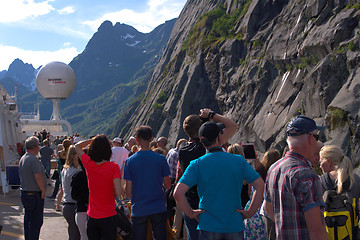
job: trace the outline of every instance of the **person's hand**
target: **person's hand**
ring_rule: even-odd
[[[200,118],[208,118],[209,116],[210,111],[212,111],[212,110],[208,108],[205,108],[200,110],[200,116],[199,114]]]
[[[47,192],[43,191],[41,193],[41,199],[45,199],[45,193]]]
[[[198,220],[196,221],[199,221],[199,215],[204,212],[205,212],[205,210],[197,209],[193,210],[192,209],[191,216],[188,217]]]
[[[243,219],[243,220],[251,218],[253,215],[254,214],[252,214],[247,210],[243,210],[237,209],[237,213],[238,211],[241,215],[242,213]]]

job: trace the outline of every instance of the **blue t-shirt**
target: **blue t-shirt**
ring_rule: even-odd
[[[170,176],[170,170],[166,158],[162,155],[149,150],[147,151],[139,151],[127,159],[125,163],[124,174],[124,179],[132,181],[132,200],[131,198],[132,208],[131,215],[137,217],[142,216],[146,216],[157,213],[166,212],[166,207],[163,186],[163,177]]]
[[[242,209],[241,196],[241,192],[244,179],[250,184],[260,177],[260,176],[242,156],[219,151],[209,153],[191,162],[180,180],[180,182],[190,187],[197,184],[198,193],[200,198],[199,208],[206,211],[200,214],[198,229],[211,232],[228,233],[245,231],[242,215],[235,210]]]

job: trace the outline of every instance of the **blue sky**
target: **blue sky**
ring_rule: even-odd
[[[10,64],[14,59],[19,58],[26,63],[31,63],[36,68],[49,62],[54,61],[60,61],[68,63],[75,57],[84,50],[87,43],[103,21],[110,20],[114,24],[117,22],[123,23],[133,26],[139,31],[145,33],[149,32],[159,25],[168,20],[178,17],[187,0],[105,0],[101,1],[89,0],[0,0],[0,70],[7,70]]]

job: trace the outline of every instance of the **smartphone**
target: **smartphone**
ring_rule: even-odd
[[[255,145],[252,143],[244,143],[240,144],[242,145],[244,152],[244,157],[254,168],[254,161],[256,158],[256,152]]]

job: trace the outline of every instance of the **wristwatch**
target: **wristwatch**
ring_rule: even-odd
[[[208,117],[209,119],[213,119],[213,118],[216,113],[214,111],[210,111]]]

